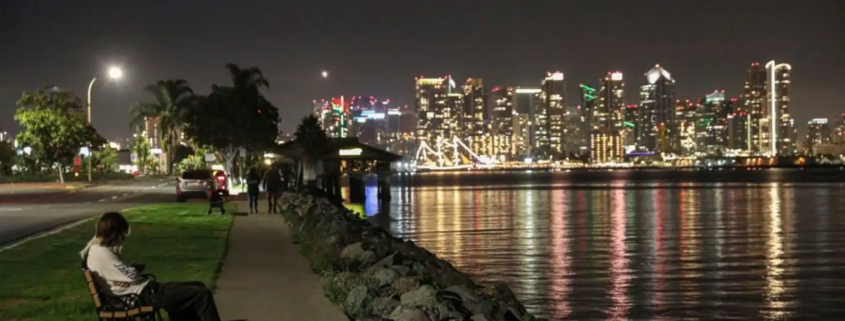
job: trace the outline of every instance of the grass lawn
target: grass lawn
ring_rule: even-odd
[[[81,272],[81,260],[78,253],[93,235],[95,221],[90,221],[53,235],[26,243],[0,254],[0,320],[20,321],[29,320],[67,320],[96,320],[93,303]],[[213,282],[224,253],[232,216],[204,215],[208,204],[162,204],[142,207],[125,212],[130,224],[132,232],[123,248],[122,258],[127,264],[135,262],[146,263],[146,273],[152,273],[162,282],[173,280],[199,280],[213,287]],[[227,204],[227,212],[234,212],[234,205]]]

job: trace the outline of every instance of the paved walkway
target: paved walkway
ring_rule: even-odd
[[[215,298],[222,320],[276,321],[299,320],[327,321],[348,320],[344,313],[324,297],[320,278],[311,272],[307,259],[298,253],[298,249],[291,239],[291,231],[280,214],[252,214],[248,216],[241,215],[236,216],[230,233],[228,252],[223,264],[221,273],[216,283],[217,288]],[[237,202],[239,210],[249,208],[245,202]]]

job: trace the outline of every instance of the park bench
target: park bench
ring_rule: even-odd
[[[161,321],[162,319],[158,307],[151,305],[143,305],[139,296],[135,294],[116,296],[106,294],[101,291],[91,272],[87,267],[83,267],[83,271],[87,284],[88,289],[92,297],[98,317],[100,321],[110,320],[133,321]],[[150,274],[144,275],[154,281],[154,276]]]

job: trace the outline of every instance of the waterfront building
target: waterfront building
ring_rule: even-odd
[[[458,136],[463,140],[469,144],[475,153],[483,155],[488,155],[492,153],[492,143],[490,139],[488,121],[490,119],[487,104],[487,97],[484,90],[483,78],[468,78],[462,87],[463,103],[463,107],[462,112],[459,118],[463,120],[459,125],[465,134]]]
[[[497,86],[492,89],[493,110],[491,122],[492,128],[490,134],[492,137],[492,151],[491,156],[500,161],[510,160],[514,155],[514,148],[513,144],[514,134],[513,117],[514,113],[513,104],[513,97],[514,91],[512,87]]]
[[[766,85],[767,73],[765,67],[758,62],[753,62],[749,68],[744,86],[744,91],[742,97],[742,108],[747,112],[748,118],[748,130],[750,148],[749,153],[753,155],[761,155],[770,150],[768,141],[769,133],[767,123],[767,111],[765,103],[767,90]]]
[[[769,151],[771,155],[791,155],[795,154],[796,150],[795,138],[796,134],[794,122],[790,114],[789,97],[791,65],[784,63],[779,64],[774,61],[771,61],[766,64],[767,76],[767,86],[766,105],[768,108],[768,123],[770,136],[769,143],[770,150]]]
[[[685,157],[694,156],[698,149],[697,144],[696,125],[697,115],[696,113],[698,105],[688,99],[683,100],[676,100],[675,105],[676,120],[679,133],[680,155]]]
[[[386,122],[385,121],[387,137],[385,150],[407,157],[411,157],[415,156],[416,149],[417,145],[414,138],[415,128],[416,127],[415,114],[408,106],[402,106],[387,109]]]
[[[415,78],[415,104],[414,111],[416,115],[416,139],[421,143],[425,143],[430,146],[436,146],[440,140],[447,140],[451,139],[451,130],[454,119],[446,99],[455,86],[454,82],[450,76],[437,78],[425,78],[421,77]]]
[[[679,134],[675,124],[675,82],[670,73],[659,65],[644,73],[648,83],[641,86],[640,95],[640,133],[638,144],[644,151],[664,153],[675,153],[679,148]]]
[[[621,161],[624,156],[624,143],[623,139],[625,132],[624,122],[625,118],[624,89],[623,74],[620,72],[608,72],[605,78],[599,80],[599,88],[591,119],[591,148],[593,154],[592,161],[601,163],[611,161]],[[592,148],[605,148],[601,151],[597,151]],[[599,140],[596,142],[592,142],[593,139]]]
[[[816,118],[808,121],[808,128],[805,146],[808,154],[815,154],[814,147],[824,144],[830,144],[833,142],[832,137],[832,130],[827,118]]]
[[[532,146],[530,143],[530,138],[531,122],[528,114],[520,114],[514,111],[513,118],[513,139],[514,155],[525,157],[531,155]]]
[[[595,103],[597,94],[597,90],[590,85],[580,84],[579,89],[580,104],[578,107],[581,117],[580,131],[586,139],[587,150],[585,152],[589,155],[591,147],[591,136],[593,128],[593,115],[595,111]]]
[[[725,99],[724,90],[720,91],[717,90],[703,98],[700,104],[701,108],[696,113],[696,143],[698,155],[723,155],[727,146],[727,124],[726,124],[728,109]]]
[[[514,91],[514,100],[513,107],[517,114],[527,117],[529,138],[527,142],[529,150],[526,154],[530,154],[534,153],[539,145],[538,136],[542,136],[546,132],[538,126],[545,120],[545,116],[540,120],[541,113],[544,109],[544,105],[540,95],[542,90],[538,88],[525,88],[517,87]]]
[[[639,111],[639,104],[627,104],[625,107],[625,128],[624,141],[626,154],[627,153],[640,150],[644,150],[644,147],[639,146],[639,140],[641,136],[641,123],[642,123]]]
[[[752,119],[750,114],[739,108],[727,115],[728,137],[728,149],[734,153],[744,155],[751,155],[752,140],[751,129]]]
[[[845,113],[842,113],[838,119],[834,122],[833,135],[833,140],[835,144],[845,144]]]
[[[538,131],[538,148],[542,157],[549,157],[563,154],[564,150],[564,140],[563,135],[565,116],[565,78],[562,72],[558,71],[553,73],[549,71],[543,81],[541,87],[542,91],[540,96],[543,102],[543,107],[540,114],[537,118],[538,122],[538,130],[542,128],[542,131]]]

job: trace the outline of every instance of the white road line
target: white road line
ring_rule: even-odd
[[[119,197],[117,196],[113,196],[112,199],[116,199]]]
[[[106,201],[106,199],[101,199],[97,202],[102,202]]]

